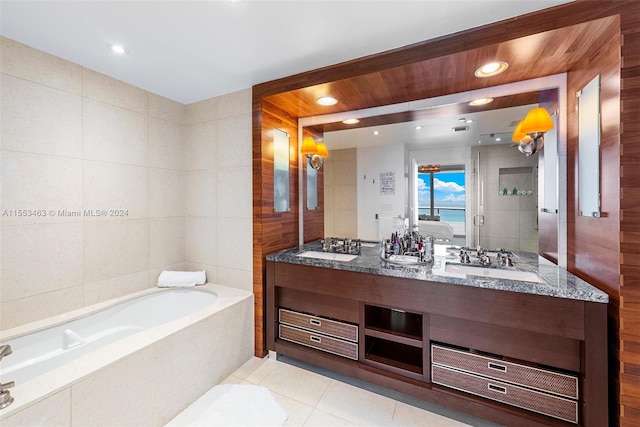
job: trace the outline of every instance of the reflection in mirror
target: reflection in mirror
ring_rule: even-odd
[[[387,237],[394,217],[407,217],[411,225],[417,225],[423,233],[433,235],[442,241],[460,245],[498,247],[537,252],[537,175],[537,156],[526,156],[512,146],[510,124],[526,114],[536,103],[497,110],[465,114],[464,121],[472,121],[466,134],[450,131],[462,117],[457,116],[375,127],[379,135],[373,135],[373,128],[324,132],[324,139],[332,155],[325,164],[325,236],[345,236],[376,240]],[[518,186],[531,192],[511,199],[499,195],[499,172],[501,168],[513,168],[528,167],[530,185],[510,183],[509,191]],[[394,190],[391,194],[380,189],[380,175],[394,172]],[[419,171],[419,166],[439,164],[441,172],[428,177]],[[352,148],[334,150],[339,146]],[[418,123],[422,125],[422,129],[415,129]]]
[[[578,203],[581,216],[600,217],[600,130],[600,86],[599,75],[582,89],[579,96],[579,113],[578,170]]]
[[[558,213],[558,193],[557,189],[558,175],[558,140],[557,136],[558,122],[557,114],[551,115],[555,131],[547,132],[544,137],[545,148],[543,157],[544,175],[544,197],[541,208],[542,212]]]
[[[290,150],[289,143],[289,135],[282,130],[274,129],[273,133],[274,137],[273,149],[274,151],[274,212],[285,212],[290,210],[289,167],[289,154]]]
[[[305,168],[307,176],[307,184],[306,188],[307,194],[307,210],[318,210],[318,182],[317,175],[318,177],[317,169],[312,167]]]
[[[512,145],[511,138],[516,125],[533,107],[553,105],[553,112],[558,106],[558,93],[565,90],[566,80],[565,75],[557,75],[537,87],[527,82],[516,83],[496,91],[493,105],[470,108],[460,94],[443,97],[442,104],[435,100],[415,101],[405,110],[395,105],[387,115],[358,115],[360,122],[355,129],[339,122],[342,117],[331,117],[332,121],[310,120],[305,130],[321,135],[331,155],[324,167],[324,204],[319,207],[324,213],[324,235],[379,240],[385,224],[400,216],[408,219],[410,226],[420,226],[420,220],[449,225],[454,231],[451,243],[473,246],[500,247],[515,250],[538,251],[538,164],[543,157],[538,155],[526,156]],[[435,165],[459,170],[459,176],[451,179],[443,176],[429,182],[429,190],[434,192],[433,214],[429,198],[429,213],[425,213],[420,193],[427,190],[424,179],[420,180],[418,166]],[[501,182],[500,170],[527,170],[525,181],[518,178],[509,182],[509,197],[502,193],[506,185]],[[392,172],[395,176],[393,193],[380,191],[380,175]],[[549,158],[549,168],[557,171],[559,166],[550,164],[557,158],[555,151]],[[441,214],[447,209],[455,218]],[[558,144],[555,140],[549,145],[555,150]],[[557,183],[553,184],[553,193],[557,194]],[[436,190],[442,192],[435,203]],[[440,218],[437,218],[436,208],[440,208]],[[564,173],[564,166],[560,166],[559,173]],[[549,132],[547,138],[558,136]]]

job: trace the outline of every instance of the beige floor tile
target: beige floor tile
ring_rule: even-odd
[[[318,409],[314,409],[306,422],[305,421],[304,427],[328,427],[351,426],[356,425],[348,421],[327,413]]]
[[[279,366],[280,362],[269,360],[267,359],[244,379],[249,382],[254,384],[258,384],[264,380],[267,376]]]
[[[470,427],[467,424],[427,411],[415,407],[398,401],[391,425],[395,427],[428,427]]]
[[[337,381],[332,381],[324,394],[316,406],[316,408],[330,414],[346,420],[357,425],[378,425],[387,426],[391,423],[396,405],[396,401],[360,388]]]
[[[267,360],[260,358],[256,357],[252,357],[233,373],[233,375],[246,380],[246,379],[264,364]]]
[[[252,384],[235,375],[235,373],[228,377],[223,380],[220,384],[241,384],[245,385],[248,384]]]
[[[264,378],[265,379],[258,384],[266,387],[273,392],[278,393],[302,403],[311,406],[315,406],[320,399],[332,380],[328,378],[306,370],[279,362],[275,362],[277,364],[275,369]]]
[[[258,384],[268,388],[277,402],[288,414],[286,427],[312,427],[355,426],[428,427],[471,427],[466,424],[371,392],[282,362],[254,357],[223,381],[222,384]]]
[[[277,393],[272,392],[272,394],[279,405],[287,412],[288,416],[286,427],[300,427],[304,425],[313,410],[312,407],[299,402]]]

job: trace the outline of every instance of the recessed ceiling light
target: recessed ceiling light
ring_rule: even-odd
[[[325,96],[317,99],[316,101],[319,105],[326,106],[330,106],[334,105],[338,103],[338,99],[329,96]]]
[[[487,77],[494,76],[503,72],[509,67],[508,63],[501,61],[495,61],[497,62],[492,62],[484,65],[475,70],[474,75],[477,77],[483,78]]]
[[[359,123],[359,119],[355,118],[350,118],[352,119],[346,119],[342,121],[342,123],[350,125],[351,124],[355,124]]]
[[[373,131],[373,135],[379,135],[380,133],[380,132],[376,130],[377,131]]]
[[[465,123],[469,124],[474,122],[474,120],[472,119],[468,119],[464,121],[466,122]]]
[[[128,53],[128,49],[122,45],[118,44],[108,44],[109,49],[113,52],[120,55]]]
[[[417,130],[419,130],[423,128],[423,127],[419,125],[414,128]]]
[[[493,102],[494,99],[492,98],[479,98],[481,99],[477,99],[470,102],[469,103],[468,105],[473,106],[478,106],[485,105],[489,103]]]
[[[501,141],[501,139],[502,138],[498,137],[494,139],[497,141]]]

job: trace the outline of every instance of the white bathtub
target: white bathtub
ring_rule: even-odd
[[[0,332],[0,343],[12,345],[13,354],[6,356],[0,364],[0,378],[1,382],[16,381],[16,386],[10,390],[15,402],[0,412],[0,422],[3,426],[33,424],[44,422],[48,425],[163,425],[208,389],[217,384],[251,357],[253,352],[253,297],[249,292],[218,285],[206,285],[198,288],[180,289],[153,289],[6,331]]]

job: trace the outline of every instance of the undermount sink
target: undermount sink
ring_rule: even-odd
[[[348,262],[356,258],[358,255],[349,254],[315,251],[306,251],[296,255],[299,257],[320,259],[334,261]]]
[[[477,266],[473,266],[447,263],[445,266],[445,272],[459,274],[501,279],[540,283],[546,283],[540,276],[533,272],[515,270],[493,269]]]

